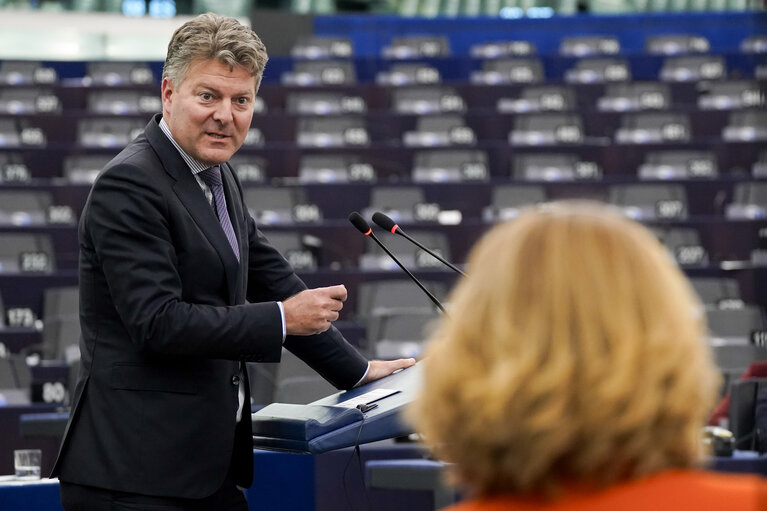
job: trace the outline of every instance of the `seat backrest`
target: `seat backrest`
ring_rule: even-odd
[[[371,191],[369,207],[379,210],[411,210],[418,204],[426,202],[422,188],[418,187],[374,187]]]
[[[427,296],[420,290],[416,288],[411,280],[390,280],[366,282],[359,285],[357,297],[357,315],[363,318],[376,315],[386,315],[398,312],[412,311],[429,312],[433,310],[434,306]],[[440,302],[446,296],[446,287],[443,283],[430,281],[420,281]]]
[[[645,51],[650,54],[671,55],[689,53],[705,53],[709,51],[710,45],[708,40],[704,37],[699,35],[685,34],[661,34],[648,36],[645,40]]]
[[[767,389],[767,378],[752,378],[734,382],[731,387],[729,413],[729,428],[735,438],[735,449],[746,450],[752,450],[757,443],[757,439],[754,434],[756,401],[759,394]]]
[[[738,281],[732,278],[714,277],[694,277],[689,279],[699,297],[704,304],[715,305],[724,300],[737,300],[741,299],[740,287]]]
[[[338,58],[347,58],[353,56],[354,50],[352,42],[349,38],[343,37],[321,36],[311,36],[309,37],[301,37],[293,46],[291,50],[291,54],[294,58],[315,59]]]
[[[765,330],[766,325],[763,311],[758,306],[752,305],[746,305],[742,308],[738,309],[706,309],[706,315],[709,329],[712,335],[720,337],[738,339],[749,343],[749,337],[754,331]]]
[[[427,327],[440,316],[432,311],[428,313],[397,313],[389,315],[383,315],[374,317],[370,324],[371,325],[368,333],[369,340],[373,345],[383,340],[394,341],[412,341],[421,342],[428,336]]]
[[[10,233],[1,233],[0,238],[0,272],[16,273],[21,272],[43,272],[48,273],[54,271],[56,267],[55,254],[50,236],[46,234]],[[45,261],[36,255],[40,253],[44,255]],[[21,256],[30,254],[23,261]]]
[[[422,35],[415,35],[411,36],[406,36],[394,37],[389,45],[382,47],[382,56],[389,58],[409,58],[446,56],[450,54],[450,47],[447,37],[442,36]]]
[[[244,199],[249,208],[255,211],[273,211],[290,210],[295,206],[299,204],[305,203],[305,195],[303,189],[297,188],[254,187],[251,187],[244,190]]]
[[[429,115],[429,116],[420,116],[417,121],[417,130],[425,132],[447,132],[454,128],[465,126],[465,121],[462,115]]]
[[[142,85],[154,83],[155,79],[149,66],[145,63],[110,61],[104,61],[100,62],[90,62],[88,65],[87,76],[93,85],[106,85],[110,86],[125,85]]]
[[[65,316],[77,316],[79,313],[79,286],[68,286],[66,287],[46,288],[44,292],[43,305],[43,318],[44,322],[49,318],[53,318]]]
[[[499,208],[508,207],[520,207],[530,205],[546,201],[545,189],[541,186],[521,186],[507,185],[497,187],[493,189],[492,198],[492,205]]]
[[[560,54],[566,56],[582,57],[592,55],[603,55],[616,54],[620,52],[620,43],[617,37],[613,36],[573,36],[563,38],[560,43],[559,50]]]

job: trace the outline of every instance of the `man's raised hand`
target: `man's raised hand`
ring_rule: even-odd
[[[283,304],[287,335],[312,335],[326,331],[330,326],[332,322],[338,319],[340,311],[343,307],[343,303],[347,298],[347,290],[343,284],[334,286],[305,290],[285,300]]]

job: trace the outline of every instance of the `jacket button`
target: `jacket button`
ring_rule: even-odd
[[[240,381],[240,376],[238,375],[233,375],[231,381],[234,386],[239,385]]]

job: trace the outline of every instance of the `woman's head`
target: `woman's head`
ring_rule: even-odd
[[[451,294],[450,311],[426,349],[424,393],[408,412],[416,425],[442,458],[455,463],[458,480],[479,493],[549,494],[563,484],[605,485],[665,469],[695,465],[699,458],[698,436],[718,387],[718,377],[704,343],[705,325],[702,310],[689,284],[659,241],[645,228],[596,203],[564,202],[542,205],[524,213],[514,221],[496,226],[475,246],[469,260],[469,273]]]

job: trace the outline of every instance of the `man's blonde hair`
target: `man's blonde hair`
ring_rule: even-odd
[[[268,58],[265,47],[256,33],[233,18],[220,16],[212,13],[206,13],[198,16],[184,24],[175,31],[169,44],[163,71],[163,78],[168,78],[176,87],[182,82],[191,63],[196,60],[216,60],[233,68],[239,65],[256,78],[254,89],[258,90]]]
[[[600,487],[666,469],[694,466],[700,459],[699,435],[718,388],[719,378],[704,340],[705,322],[699,300],[667,251],[647,229],[597,203],[563,202],[535,207],[511,222],[496,226],[474,248],[469,260],[469,275],[461,281],[451,295],[449,316],[444,318],[425,351],[423,391],[408,411],[409,416],[439,457],[454,463],[456,479],[481,496],[506,492],[531,495],[553,495],[564,483]]]

